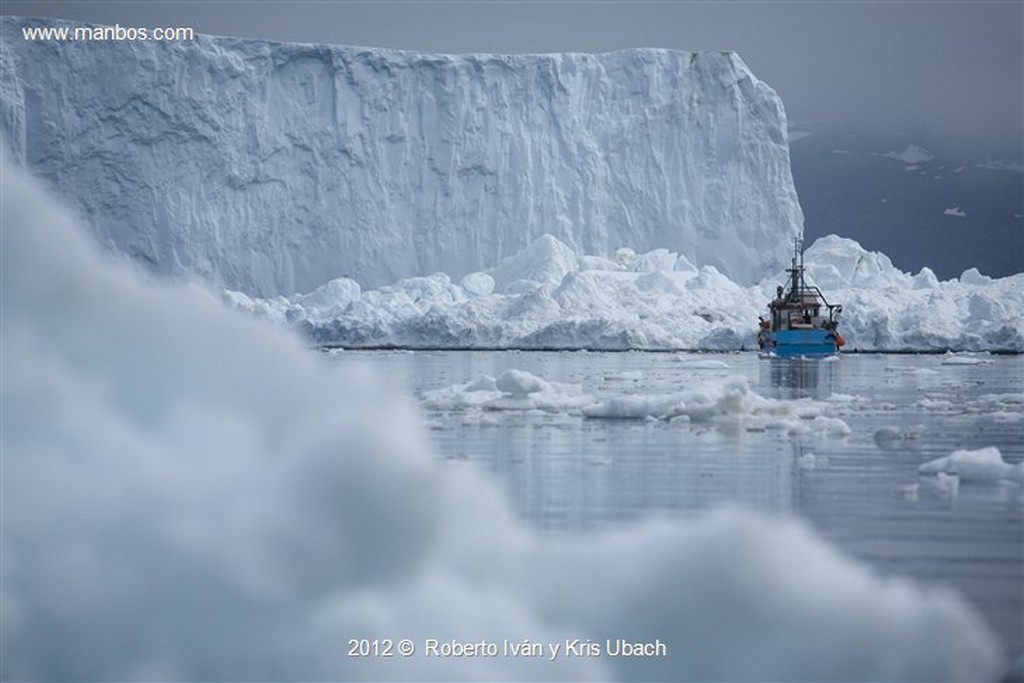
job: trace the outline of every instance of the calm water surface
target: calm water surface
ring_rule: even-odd
[[[548,381],[578,384],[592,396],[672,393],[731,376],[744,375],[758,394],[773,398],[812,398],[827,403],[826,414],[844,420],[853,432],[847,437],[767,431],[723,430],[707,424],[657,420],[597,420],[561,413],[468,411],[455,409],[424,409],[436,451],[445,459],[472,462],[495,474],[527,523],[549,534],[571,534],[609,526],[652,513],[692,515],[724,501],[799,515],[851,555],[861,558],[882,572],[955,587],[985,615],[1014,658],[1024,653],[1024,494],[1016,484],[961,484],[955,493],[936,486],[934,478],[918,478],[919,464],[961,449],[997,446],[1008,463],[1024,461],[1024,356],[982,356],[972,365],[950,365],[947,357],[932,355],[847,355],[832,361],[758,358],[755,354],[508,352],[347,352],[333,354],[338,362],[369,362],[382,377],[417,395],[512,369],[526,370]]]

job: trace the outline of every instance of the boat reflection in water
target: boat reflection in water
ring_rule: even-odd
[[[790,358],[771,357],[767,359],[767,363],[762,362],[760,374],[761,385],[774,389],[770,393],[777,398],[796,399],[805,397],[820,400],[828,398],[833,392],[841,363],[837,358],[806,358],[802,357]]]

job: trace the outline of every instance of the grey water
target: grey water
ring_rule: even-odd
[[[848,554],[866,562],[882,574],[906,576],[927,584],[951,586],[979,609],[1014,659],[1024,654],[1024,493],[1016,482],[962,483],[953,491],[917,474],[918,465],[956,450],[996,446],[1011,465],[1024,461],[1024,356],[971,356],[848,354],[833,360],[767,359],[751,353],[713,354],[560,352],[333,352],[336,361],[369,363],[380,377],[422,398],[424,392],[519,368],[551,382],[577,384],[597,398],[613,395],[668,393],[737,375],[747,377],[752,390],[767,398],[823,400],[827,415],[844,420],[852,430],[849,436],[721,429],[694,421],[586,419],[566,413],[508,411],[476,415],[457,408],[422,408],[435,451],[445,460],[474,464],[494,475],[526,522],[545,534],[580,534],[656,513],[688,517],[724,502],[800,516]]]

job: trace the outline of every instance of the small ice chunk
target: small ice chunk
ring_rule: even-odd
[[[496,391],[497,389],[495,377],[485,374],[470,383],[465,387],[464,391],[468,392],[491,391]]]
[[[672,271],[676,265],[679,255],[664,248],[660,248],[645,253],[635,258],[631,265],[631,270],[638,272]]]
[[[495,287],[503,291],[511,292],[513,284],[525,280],[541,283],[559,283],[567,273],[578,270],[579,264],[575,252],[567,245],[550,234],[544,234],[523,250],[502,260],[500,264],[489,271],[495,283]]]
[[[913,284],[915,289],[937,289],[939,286],[939,281],[933,270],[927,267],[923,267],[919,272],[919,273],[913,276]]]
[[[1015,480],[1019,475],[1018,468],[1005,462],[998,448],[994,447],[988,447],[976,450],[956,450],[952,454],[923,463],[918,469],[918,475],[936,475],[940,474],[955,475],[962,481],[967,482],[995,483],[1002,479]]]
[[[476,297],[484,297],[492,294],[495,287],[495,281],[493,277],[487,273],[483,272],[474,272],[468,274],[462,278],[460,285],[465,292],[470,295]]]
[[[899,429],[887,426],[876,429],[873,436],[875,443],[880,445],[885,444],[889,444],[893,442],[901,440],[903,436]]]
[[[623,419],[644,419],[649,416],[662,417],[673,417],[684,412],[685,405],[679,395],[628,395],[611,397],[597,404],[584,409],[583,414],[590,418]]]
[[[824,432],[828,435],[833,436],[845,437],[851,434],[852,430],[846,422],[839,418],[829,417],[820,415],[815,417],[812,423],[814,428]]]
[[[976,355],[956,354],[949,352],[943,358],[942,365],[978,365],[991,363],[990,359]]]
[[[816,456],[812,453],[808,452],[798,458],[797,463],[800,469],[805,470],[814,470],[816,466]]]
[[[981,273],[975,266],[964,271],[959,278],[961,284],[980,286],[989,286],[992,282],[992,278]]]
[[[904,498],[908,500],[917,501],[921,498],[935,499],[948,501],[954,499],[958,496],[960,480],[957,476],[947,474],[940,471],[935,477],[924,479],[917,483],[896,488],[893,492],[896,496]]]
[[[328,312],[342,310],[352,302],[358,300],[361,295],[361,286],[354,280],[344,277],[340,277],[327,282],[308,294],[299,297],[296,302],[306,308]]]
[[[516,396],[526,396],[532,393],[536,393],[544,390],[548,385],[544,380],[528,372],[514,369],[510,369],[502,373],[497,379],[495,383],[496,388],[502,392]]]
[[[255,304],[251,298],[243,292],[228,290],[223,290],[221,294],[222,301],[229,306],[252,313],[255,308]]]
[[[943,472],[939,472],[934,479],[927,480],[921,490],[930,497],[946,500],[950,500],[956,498],[958,494],[960,479],[956,476],[950,475]]]
[[[946,410],[954,406],[951,401],[940,399],[925,398],[918,401],[915,405],[928,410]]]
[[[622,267],[629,267],[636,260],[637,256],[636,252],[632,248],[626,247],[621,247],[615,251],[614,257],[614,261]]]

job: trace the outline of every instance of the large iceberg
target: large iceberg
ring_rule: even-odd
[[[845,680],[995,680],[1004,665],[995,637],[973,609],[956,593],[878,574],[837,551],[804,522],[757,512],[721,509],[693,520],[651,519],[572,539],[545,538],[522,525],[495,484],[469,468],[447,467],[434,455],[410,402],[390,392],[368,372],[319,359],[282,331],[225,309],[199,290],[139,279],[134,272],[101,257],[67,213],[6,161],[0,181],[2,390],[0,444],[3,453],[0,624],[4,639],[3,677],[13,680]],[[427,639],[446,643],[597,643],[600,656],[518,657],[430,657]],[[409,638],[417,651],[410,657],[351,657],[351,639]],[[620,638],[668,646],[661,656],[613,657],[605,642]],[[540,379],[521,373],[495,379],[495,388],[519,398],[546,390]],[[742,404],[756,399],[735,386]]]
[[[15,158],[55,187],[106,245],[164,274],[195,273],[229,289],[263,297],[309,290],[343,275],[371,288],[440,271],[457,278],[493,266],[548,233],[578,252],[610,258],[620,246],[643,251],[665,247],[748,286],[783,266],[803,220],[791,175],[784,109],[776,92],[755,77],[736,53],[634,49],[605,54],[449,55],[200,36],[192,41],[32,41],[22,35],[27,26],[82,27],[66,21],[3,17],[0,45],[0,128]]]

